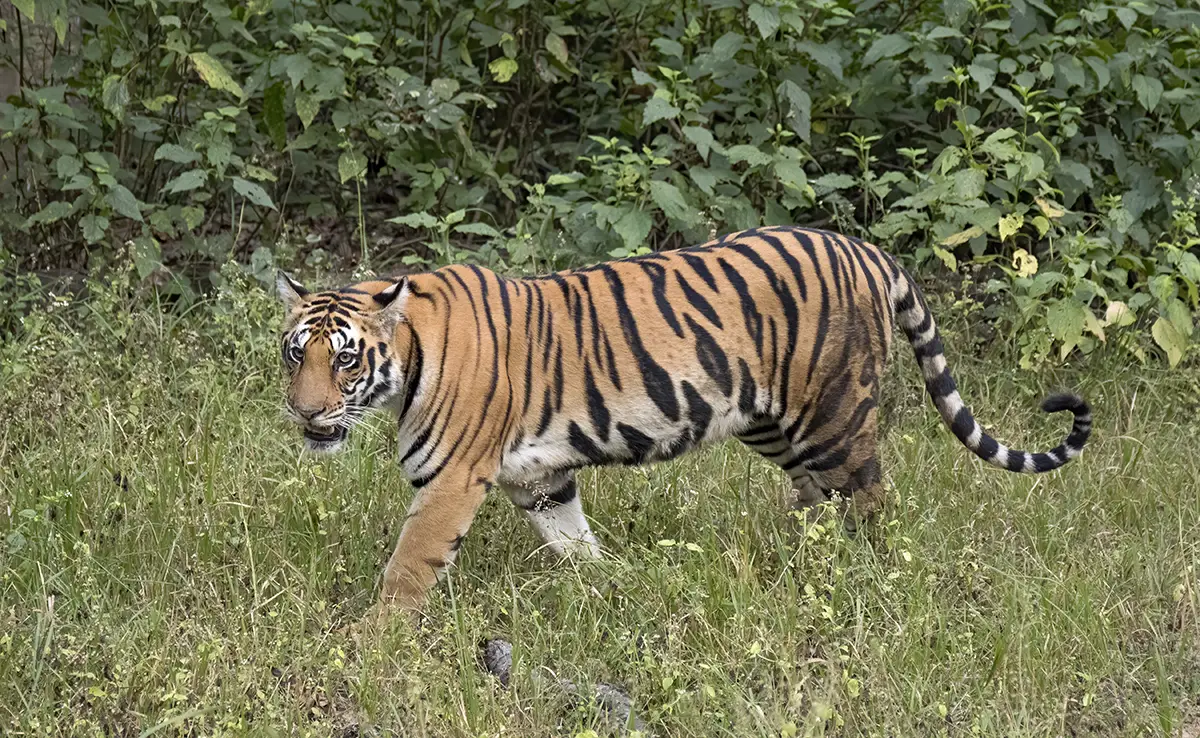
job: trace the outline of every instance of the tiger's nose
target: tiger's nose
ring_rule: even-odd
[[[323,408],[318,406],[311,406],[295,405],[292,406],[293,411],[299,416],[306,421],[311,421],[323,412]]]

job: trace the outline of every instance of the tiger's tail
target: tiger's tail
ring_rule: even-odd
[[[1057,469],[1081,453],[1091,433],[1092,419],[1089,405],[1079,396],[1067,393],[1050,395],[1043,400],[1041,407],[1044,412],[1071,411],[1075,418],[1070,432],[1062,443],[1048,452],[1034,453],[1007,448],[983,430],[961,398],[947,365],[939,333],[920,289],[904,269],[897,267],[897,274],[891,290],[891,300],[896,320],[907,336],[922,370],[926,389],[946,425],[965,446],[986,462],[1015,472],[1040,473]]]

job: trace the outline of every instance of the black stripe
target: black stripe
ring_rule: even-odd
[[[709,302],[701,295],[685,280],[680,272],[675,272],[677,281],[685,296],[689,303],[695,308],[718,329],[723,329],[723,325],[718,314]]]
[[[400,411],[399,417],[403,418],[411,407],[420,383],[424,362],[424,355],[421,343],[416,333],[412,331],[412,357],[404,379],[408,383]]]
[[[577,292],[572,290],[573,301],[568,301],[568,307],[573,317],[575,337],[578,357],[582,357],[585,345],[583,333],[583,305],[582,296]]]
[[[925,360],[944,353],[944,348],[939,333],[935,332],[933,338],[927,343],[920,346],[913,346],[913,351],[919,362],[923,362]]]
[[[697,360],[707,373],[717,384],[719,388],[726,397],[730,396],[732,392],[732,379],[728,358],[714,338],[688,315],[685,315],[685,319],[696,340],[695,348]]]
[[[741,382],[739,394],[738,405],[739,411],[744,414],[748,415],[754,410],[757,392],[756,384],[751,374],[750,367],[743,358],[739,357],[738,361],[741,378]]]
[[[609,378],[617,392],[623,391],[617,362],[611,343],[608,338],[607,331],[601,330],[602,340],[605,351],[606,363],[608,367]]]
[[[1047,453],[1037,453],[1032,455],[1035,472],[1044,472],[1052,470],[1062,465],[1058,462],[1049,454]]]
[[[506,280],[496,274],[498,290],[501,298],[506,324],[511,325],[512,321],[512,309]]]
[[[797,285],[801,301],[807,301],[807,287],[802,266],[791,250],[786,247],[781,239],[777,237],[772,236],[762,239],[774,249],[788,266]]]
[[[956,384],[947,367],[935,377],[926,380],[925,384],[927,391],[934,400],[938,400],[947,396],[956,391]]]
[[[1022,451],[1016,451],[1010,450],[1006,467],[1009,471],[1019,472],[1023,471],[1025,462],[1026,454]]]
[[[988,460],[994,459],[999,449],[999,443],[992,437],[988,434],[982,433],[979,443],[975,449],[976,453]]]
[[[631,455],[633,463],[640,464],[644,462],[653,449],[654,443],[653,439],[636,428],[623,423],[617,423],[616,428],[623,439]]]
[[[684,253],[681,257],[692,269],[708,286],[714,292],[718,291],[716,280],[702,257]]]
[[[602,464],[608,459],[601,450],[590,437],[585,434],[578,424],[573,421],[568,425],[568,439],[572,447],[586,458],[591,464]]]
[[[959,409],[954,418],[950,428],[954,435],[965,445],[973,431],[975,426],[975,421],[969,409],[965,405]]]
[[[597,385],[589,362],[585,362],[585,372],[584,380],[590,419],[601,442],[607,443],[609,438],[611,417],[605,403],[604,397]]]
[[[688,416],[691,423],[691,431],[693,442],[698,442],[703,439],[713,416],[712,408],[689,382],[683,381],[680,386],[688,405]]]
[[[562,351],[562,347],[560,343],[555,354],[554,375],[553,379],[554,385],[555,411],[560,412],[563,404],[564,386],[564,376]]]
[[[757,353],[761,356],[763,345],[763,319],[756,306],[745,281],[733,266],[722,258],[718,258],[718,264],[733,287],[738,296],[747,331],[754,342]]]
[[[535,436],[540,437],[545,433],[549,426],[552,418],[553,408],[552,388],[548,384],[544,390],[542,413]]]
[[[523,342],[525,346],[526,358],[524,372],[524,397],[521,412],[525,413],[529,412],[533,386],[533,366],[534,342],[530,333],[533,312],[531,304],[526,299],[524,312],[525,316],[524,327],[525,334]]]
[[[680,410],[673,382],[668,372],[651,357],[642,342],[633,313],[625,297],[624,286],[617,272],[611,266],[601,265],[600,269],[609,283],[626,341],[638,365],[647,395],[663,414],[671,421],[677,421],[680,417]]]
[[[666,296],[666,270],[659,264],[639,262],[638,265],[648,277],[651,283],[651,291],[658,310],[677,337],[684,338],[684,333],[673,308]]]

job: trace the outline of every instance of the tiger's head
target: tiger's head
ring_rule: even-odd
[[[398,327],[404,320],[404,308],[409,292],[406,280],[365,282],[335,291],[312,292],[282,271],[277,276],[277,290],[286,310],[282,340],[282,360],[290,379],[285,408],[290,419],[302,427],[306,447],[311,451],[331,453],[341,449],[351,428],[360,421],[368,409],[384,407],[396,398],[404,386],[402,347],[397,345]]]

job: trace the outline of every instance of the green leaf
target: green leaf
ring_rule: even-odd
[[[857,184],[857,180],[853,177],[847,174],[841,173],[828,173],[812,181],[814,187],[824,191],[829,191],[840,190],[852,187]]]
[[[460,223],[465,219],[466,213],[466,209],[459,209],[447,214],[443,219],[446,224],[451,225]]]
[[[983,195],[986,183],[986,173],[983,169],[970,168],[955,172],[952,177],[953,183],[953,191],[956,198],[963,201],[978,198]]]
[[[1133,89],[1137,95],[1138,101],[1147,112],[1154,111],[1162,97],[1164,89],[1162,82],[1157,79],[1140,74],[1133,76],[1132,85]]]
[[[403,225],[413,228],[418,228],[435,229],[440,225],[440,221],[435,217],[426,212],[418,212],[388,219],[387,222]]]
[[[686,202],[681,192],[671,183],[660,180],[651,180],[650,185],[651,196],[656,205],[670,218],[687,223],[694,223],[699,219],[697,214]]]
[[[1169,319],[1160,316],[1153,325],[1151,331],[1154,340],[1166,353],[1170,367],[1174,368],[1182,360],[1187,348],[1187,340]]]
[[[745,39],[741,34],[734,32],[728,32],[723,35],[713,44],[711,52],[714,57],[719,60],[724,61],[732,60],[745,43]]]
[[[1053,337],[1072,349],[1081,340],[1086,320],[1085,312],[1087,308],[1078,301],[1072,298],[1052,302],[1048,308],[1046,322]]]
[[[1064,160],[1057,167],[1059,173],[1067,176],[1075,180],[1081,184],[1086,188],[1090,188],[1094,185],[1091,170],[1083,163],[1071,160]]]
[[[1167,316],[1173,325],[1181,334],[1187,338],[1191,338],[1194,332],[1194,325],[1192,319],[1191,312],[1185,304],[1179,299],[1173,299],[1167,305]]]
[[[126,108],[131,98],[127,85],[123,77],[119,75],[110,75],[102,81],[101,101],[105,109],[117,119],[122,119]]]
[[[984,92],[991,88],[996,78],[997,74],[996,69],[976,63],[972,63],[967,69],[968,73],[973,80],[978,84],[980,92]]]
[[[660,120],[671,119],[678,115],[682,111],[658,95],[654,95],[645,105],[643,111],[643,126],[648,126]]]
[[[777,94],[789,102],[789,119],[794,130],[803,142],[809,142],[811,138],[811,117],[812,103],[809,94],[797,84],[790,80],[786,80],[778,86]]]
[[[966,243],[972,239],[984,234],[983,228],[977,226],[973,226],[965,230],[953,234],[941,240],[941,245],[953,247]]]
[[[714,136],[708,129],[701,126],[686,126],[682,130],[685,137],[694,145],[701,156],[702,160],[707,161],[714,144]]]
[[[936,245],[931,247],[932,251],[943,263],[950,271],[957,271],[957,260],[953,253]]]
[[[305,94],[296,94],[294,102],[296,112],[306,130],[309,127],[319,112],[320,108],[320,103],[314,96]]]
[[[502,57],[494,60],[488,64],[488,69],[497,83],[506,83],[517,73],[519,66],[517,61],[506,57]]]
[[[94,244],[102,240],[109,225],[109,219],[101,215],[93,214],[89,214],[82,217],[79,222],[84,238],[88,244]]]
[[[803,192],[807,186],[807,175],[800,163],[790,159],[777,159],[774,164],[774,169],[776,176],[783,185],[797,190]]]
[[[753,3],[748,10],[748,17],[757,27],[762,38],[766,39],[774,35],[780,26],[780,16],[778,8],[774,7],[765,7],[761,4],[757,3]]]
[[[35,22],[35,4],[34,0],[13,0],[12,4],[31,22]]]
[[[864,57],[862,62],[863,66],[869,66],[883,59],[894,57],[910,49],[912,45],[906,35],[898,33],[883,35],[874,42]]]
[[[53,201],[40,210],[29,217],[24,223],[22,229],[28,229],[31,225],[45,224],[49,224],[57,221],[68,215],[73,211],[73,207],[71,203],[66,201]]]
[[[554,186],[572,184],[584,179],[584,175],[578,172],[571,172],[567,173],[556,173],[551,175],[546,182],[547,186]]]
[[[843,80],[843,65],[841,56],[837,48],[830,44],[818,44],[808,41],[802,41],[796,45],[796,49],[812,58],[816,63],[829,71],[837,80]]]
[[[364,177],[366,171],[367,165],[366,157],[362,154],[353,150],[343,151],[338,160],[338,168],[339,180],[343,184],[352,179]]]
[[[443,102],[447,102],[451,100],[460,88],[460,84],[457,80],[448,78],[434,78],[430,84],[430,89],[437,98]]]
[[[267,192],[259,185],[239,177],[232,177],[231,181],[234,191],[256,205],[273,210],[277,209]]]
[[[301,84],[307,77],[312,68],[312,62],[307,56],[300,54],[291,54],[283,57],[283,67],[291,83],[293,90],[299,88]]]
[[[999,221],[998,228],[1001,241],[1005,241],[1018,232],[1024,224],[1024,215],[1019,213],[1011,213],[1002,217]]]
[[[239,97],[245,97],[242,88],[230,75],[220,61],[205,52],[193,52],[188,57],[203,80],[212,88],[229,92]]]
[[[154,155],[156,161],[165,159],[172,162],[183,164],[188,164],[196,162],[201,158],[199,154],[193,150],[176,144],[167,143],[159,146]]]
[[[568,58],[569,54],[567,45],[564,39],[556,33],[551,32],[546,35],[544,45],[547,51],[560,63],[565,66],[568,64]]]
[[[274,173],[262,167],[248,163],[244,168],[243,174],[247,177],[260,181],[278,182],[278,177]]]
[[[132,254],[135,267],[140,279],[145,279],[162,266],[161,261],[161,249],[159,243],[151,237],[143,236],[133,239]]]
[[[182,173],[166,183],[163,189],[168,193],[175,193],[191,191],[200,187],[207,181],[207,172],[202,169],[194,169]]]
[[[203,223],[205,212],[203,206],[183,206],[180,211],[183,220],[186,226],[189,230],[193,230]]]
[[[82,162],[74,156],[65,155],[59,157],[55,162],[57,176],[64,181],[69,180],[82,171]]]
[[[714,189],[719,179],[713,170],[706,167],[697,166],[691,167],[688,171],[689,176],[701,191],[710,196],[714,195]]]
[[[1026,109],[1022,102],[1009,90],[1002,87],[993,88],[993,93],[1004,101],[1020,115],[1024,117],[1027,113]]]
[[[220,171],[230,162],[232,155],[232,145],[227,141],[223,140],[210,144],[206,152],[207,161]]]
[[[765,165],[771,163],[772,159],[769,155],[763,152],[756,147],[748,144],[740,144],[727,149],[726,154],[731,164],[735,164],[741,162],[745,162],[752,166],[756,166]]]
[[[499,238],[502,234],[493,227],[485,223],[479,222],[475,223],[468,223],[459,225],[454,228],[455,232],[465,233],[484,236],[492,238]]]
[[[633,208],[626,211],[613,225],[613,229],[621,238],[626,248],[631,251],[645,244],[653,224],[653,220],[650,214],[640,209]]]
[[[125,186],[118,184],[111,187],[105,199],[118,214],[139,222],[144,222],[137,199]]]
[[[264,92],[262,117],[263,125],[275,146],[277,150],[283,151],[286,147],[287,141],[287,131],[285,105],[284,106],[286,91],[283,82],[277,82],[267,88]]]
[[[989,135],[979,148],[979,152],[990,155],[1000,161],[1011,161],[1021,154],[1021,150],[1014,144],[1007,140],[1019,134],[1013,128],[1001,128]]]
[[[1112,9],[1117,17],[1126,30],[1130,30],[1137,20],[1137,13],[1133,8],[1127,7],[1113,7]]]

